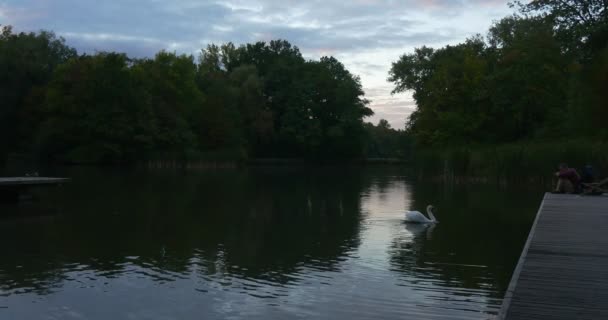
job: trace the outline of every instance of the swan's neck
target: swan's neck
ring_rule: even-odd
[[[437,220],[432,212],[431,208],[427,208],[427,213],[429,216],[431,221],[436,222]]]

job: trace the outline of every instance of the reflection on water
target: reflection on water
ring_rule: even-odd
[[[485,319],[497,311],[542,193],[523,189],[506,190],[485,186],[450,189],[442,186],[411,181],[398,169],[356,169],[270,168],[215,172],[131,171],[88,169],[54,172],[71,176],[74,180],[60,189],[40,190],[40,202],[0,207],[3,217],[0,221],[0,308],[0,318],[17,319],[252,319],[318,318],[325,319],[411,318],[422,319]],[[410,209],[422,210],[429,203],[435,204],[440,222],[437,226],[403,224],[403,212]]]

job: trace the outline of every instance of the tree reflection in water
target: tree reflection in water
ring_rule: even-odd
[[[54,214],[49,217],[6,218],[0,219],[0,294],[15,317],[35,318],[48,314],[64,319],[70,313],[91,319],[139,317],[155,319],[177,317],[181,319],[210,318],[370,318],[485,318],[497,308],[528,231],[539,198],[536,193],[481,187],[449,188],[429,183],[411,182],[400,168],[387,169],[287,167],[216,171],[152,171],[76,168],[54,174],[72,176],[73,182],[61,188],[40,192],[40,203],[5,209],[13,213],[44,212],[49,206]],[[436,204],[439,223],[436,227],[403,224],[403,211],[423,208],[430,203]],[[69,309],[57,309],[54,301]],[[35,300],[39,307],[28,307]]]

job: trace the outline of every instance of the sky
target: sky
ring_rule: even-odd
[[[272,0],[23,0],[0,0],[0,24],[13,26],[15,31],[52,30],[80,52],[111,51],[125,52],[134,57],[151,57],[160,50],[198,55],[199,50],[211,43],[221,44],[229,41],[238,44],[276,39],[284,39],[299,47],[305,58],[314,59],[330,55],[339,59],[354,74],[360,76],[366,95],[376,115],[365,120],[376,123],[381,118],[387,119],[394,128],[403,128],[408,116],[416,107],[410,93],[390,94],[394,86],[387,81],[391,63],[397,61],[401,55],[413,52],[414,48],[424,46],[439,47],[449,44],[457,44],[476,34],[485,35],[492,22],[513,13],[507,4],[508,0]]]

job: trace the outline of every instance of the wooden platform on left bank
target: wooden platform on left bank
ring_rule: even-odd
[[[19,188],[35,186],[48,185],[59,185],[69,181],[69,178],[42,177],[0,177],[0,188],[8,188],[15,187]]]
[[[11,203],[18,202],[21,200],[27,199],[29,194],[30,189],[44,187],[59,186],[69,181],[69,178],[43,177],[0,177],[0,203]]]

